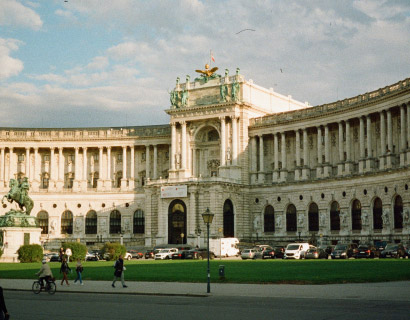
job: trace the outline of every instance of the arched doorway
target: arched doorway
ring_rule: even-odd
[[[309,207],[308,216],[308,223],[309,231],[319,231],[319,218],[318,207],[316,203],[311,203]]]
[[[356,199],[354,202],[353,201],[351,214],[352,220],[352,230],[362,230],[361,211],[361,205],[360,201]]]
[[[168,219],[168,244],[186,244],[186,223],[187,221],[186,206],[184,202],[180,200],[173,200],[169,206]]]
[[[286,231],[291,232],[297,231],[297,224],[296,211],[296,207],[292,204],[290,204],[287,209],[286,212]]]
[[[340,207],[338,202],[334,201],[333,201],[331,205],[330,212],[330,223],[331,231],[339,231],[340,229]]]
[[[224,237],[234,237],[234,210],[232,202],[229,199],[225,201],[223,208],[223,231]]]

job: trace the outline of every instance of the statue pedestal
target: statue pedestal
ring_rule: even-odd
[[[2,246],[4,252],[0,259],[0,262],[19,262],[17,252],[20,246],[27,244],[37,244],[41,245],[40,237],[42,228],[30,227],[0,227],[0,234],[2,234]]]

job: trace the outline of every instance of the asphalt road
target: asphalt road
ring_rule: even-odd
[[[359,320],[364,319],[409,319],[409,306],[407,301],[384,301],[348,299],[287,298],[241,297],[218,296],[198,297],[164,296],[131,295],[111,294],[86,294],[57,292],[54,296],[44,293],[36,295],[28,291],[5,291],[6,304],[12,319],[31,320],[59,319],[57,320],[72,319],[78,320],[87,319],[176,319],[180,320],[191,319],[233,320],[246,319],[339,319]]]

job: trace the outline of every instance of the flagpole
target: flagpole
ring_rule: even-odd
[[[212,50],[210,50],[210,57],[209,64],[210,68],[211,66],[212,57],[211,59],[212,56]]]

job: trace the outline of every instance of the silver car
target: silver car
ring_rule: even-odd
[[[243,260],[248,259],[254,259],[256,258],[257,250],[258,249],[244,249],[241,253],[241,257]]]

